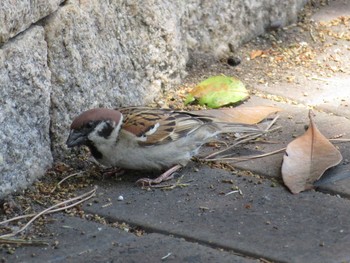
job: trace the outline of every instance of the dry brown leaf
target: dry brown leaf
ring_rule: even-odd
[[[263,51],[261,50],[254,50],[252,51],[251,51],[250,55],[250,59],[252,59],[252,60],[263,55]]]
[[[231,122],[247,124],[256,124],[260,122],[264,119],[269,115],[276,112],[281,111],[281,109],[276,107],[270,106],[257,106],[253,107],[244,107],[226,108],[211,110],[203,110],[190,112],[199,115],[208,115],[216,118],[224,122]]]
[[[310,111],[309,115],[310,123],[308,130],[301,136],[289,143],[287,147],[286,152],[283,158],[282,171],[282,175],[285,185],[289,188],[291,192],[295,194],[305,190],[312,189],[314,181],[318,180],[327,169],[340,163],[342,159],[342,155],[320,132],[314,123]]]

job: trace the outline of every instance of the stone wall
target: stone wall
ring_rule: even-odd
[[[1,93],[0,100],[0,179],[0,196],[16,189],[20,186],[25,186],[32,182],[33,179],[44,174],[46,169],[52,164],[52,159],[49,133],[50,123],[50,110],[51,74],[47,64],[47,44],[44,37],[44,28],[37,26],[32,26],[23,34],[19,35],[9,42],[3,45],[0,50],[0,89]]]
[[[242,43],[265,31],[272,24],[285,25],[294,21],[305,0],[253,0],[235,1],[231,0],[213,1],[192,0],[186,1],[152,0],[113,0],[109,1],[89,0],[36,0],[2,0],[0,8],[0,100],[0,198],[11,192],[23,188],[42,175],[52,165],[53,157],[60,158],[65,154],[64,142],[68,133],[68,127],[73,117],[83,110],[94,107],[111,107],[147,104],[157,99],[161,92],[180,83],[186,72],[186,64],[190,54],[203,52],[221,56],[233,51]]]

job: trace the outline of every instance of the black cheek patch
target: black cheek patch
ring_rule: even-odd
[[[102,159],[103,157],[102,153],[99,151],[93,143],[94,142],[88,141],[86,145],[87,145],[93,157],[97,160]]]
[[[98,135],[105,138],[106,140],[109,137],[113,130],[113,127],[112,126],[108,124],[109,125],[105,125],[102,130],[98,132]]]

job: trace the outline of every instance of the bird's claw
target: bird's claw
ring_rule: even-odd
[[[146,178],[142,178],[136,181],[136,184],[143,187],[148,186],[148,187],[152,187],[152,185],[159,184],[159,183],[173,179],[174,177],[175,172],[179,170],[182,166],[180,165],[176,165],[174,166],[163,173],[158,177],[154,179]]]
[[[103,171],[102,173],[103,177],[108,176],[108,177],[111,176],[115,176],[117,177],[124,174],[125,172],[125,170],[121,168],[115,167],[111,167],[113,168],[108,168]]]
[[[170,180],[174,178],[174,177],[171,173],[171,175],[164,178],[161,176],[158,177],[154,179],[146,178],[142,178],[136,181],[136,185],[143,187],[153,187],[151,186],[156,185],[162,183],[162,182]]]

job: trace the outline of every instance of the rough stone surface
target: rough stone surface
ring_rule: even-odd
[[[52,162],[49,133],[50,118],[49,114],[50,104],[50,93],[51,89],[50,78],[50,72],[48,68],[46,59],[47,55],[46,43],[44,40],[44,29],[36,25],[12,42],[3,46],[0,50],[0,121],[1,125],[0,132],[0,140],[1,144],[0,153],[0,198],[9,192],[26,186],[39,176],[43,175]]]
[[[59,4],[65,0],[40,0],[36,1],[24,0],[2,0],[0,7],[0,44],[5,42],[9,39],[15,36],[23,31],[27,29],[33,24],[43,18],[49,15],[53,12],[59,8]]]
[[[268,0],[258,1],[254,0],[242,1],[221,1],[220,3],[213,1],[203,1],[194,0],[190,1],[186,1],[186,12],[182,19],[188,47],[191,51],[196,52],[196,51],[213,53],[220,58],[235,50],[239,45],[257,35],[263,34],[267,30],[273,30],[279,28],[296,21],[297,15],[300,10],[306,2],[305,0],[295,1],[288,1]]]

